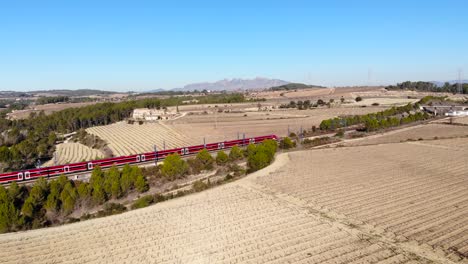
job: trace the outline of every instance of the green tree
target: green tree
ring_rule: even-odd
[[[109,169],[105,175],[104,188],[105,191],[107,195],[107,197],[113,197],[114,199],[119,198],[121,194],[120,179],[120,172],[116,166],[114,165]]]
[[[58,182],[58,180],[52,180],[50,183],[50,191],[47,197],[44,207],[45,208],[49,211],[53,212],[57,212],[60,208],[60,193],[62,192],[62,188]]]
[[[248,166],[250,171],[256,171],[268,166],[269,162],[269,158],[267,153],[263,151],[258,151],[253,154],[248,156],[247,163]]]
[[[134,186],[134,178],[132,175],[132,169],[129,164],[126,164],[123,168],[121,172],[121,180],[120,185],[121,183],[121,190],[123,195],[127,194],[129,190],[131,190]]]
[[[60,199],[62,204],[62,211],[66,214],[70,214],[74,210],[76,202],[78,195],[75,186],[71,183],[73,182],[68,182],[64,187],[60,195]]]
[[[29,195],[24,204],[22,208],[22,213],[26,216],[32,218],[36,218],[38,219],[42,217],[42,215],[40,212],[43,206],[46,201],[49,191],[49,186],[46,180],[41,177],[34,184],[29,193]]]
[[[80,182],[77,188],[77,190],[78,196],[81,201],[86,201],[89,197],[89,187],[87,183],[85,182]]]
[[[227,154],[223,151],[219,151],[217,154],[216,159],[216,163],[219,165],[224,165],[228,162],[229,158]]]
[[[266,140],[261,144],[250,150],[247,159],[247,164],[250,171],[254,171],[259,170],[269,165],[273,161],[274,157],[277,147],[276,141],[270,140]]]
[[[23,197],[25,193],[24,188],[20,187],[17,183],[18,182],[12,182],[9,187],[8,189],[8,193],[11,200],[15,205],[16,208],[20,208],[22,206],[20,206],[23,202]]]
[[[257,149],[257,145],[253,144],[249,144],[247,147],[246,151],[247,157],[251,156],[255,153]]]
[[[105,202],[107,198],[106,195],[104,188],[103,190],[104,180],[104,174],[99,166],[96,166],[93,170],[91,176],[89,186],[90,186],[92,201],[96,204],[101,204]]]
[[[19,213],[15,206],[14,201],[4,187],[0,185],[0,233],[14,230],[14,229],[18,224],[19,217]]]
[[[104,187],[107,197],[111,197],[116,198],[120,195],[120,173],[117,167],[114,164],[105,174]]]
[[[241,148],[240,149],[237,145],[232,147],[229,154],[229,158],[231,161],[235,161],[239,160],[243,158],[243,152]]]
[[[197,153],[196,158],[197,159],[203,164],[203,169],[208,170],[213,169],[214,159],[209,152],[205,149],[203,149]]]
[[[135,186],[138,192],[142,193],[147,191],[149,190],[149,186],[145,177],[141,174],[137,177],[135,184]]]
[[[97,186],[93,187],[92,195],[92,199],[94,203],[95,204],[99,205],[105,202],[106,200],[106,195],[104,189],[100,186]]]
[[[161,168],[161,171],[164,176],[169,179],[172,180],[178,177],[180,177],[186,174],[188,170],[188,166],[186,162],[180,158],[180,157],[177,153],[173,153],[175,154],[168,155],[165,159]]]

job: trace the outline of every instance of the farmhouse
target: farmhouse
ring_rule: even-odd
[[[135,120],[155,121],[160,120],[166,120],[173,119],[178,116],[178,113],[173,111],[163,110],[151,109],[144,108],[140,109],[135,109],[133,112],[132,118]]]

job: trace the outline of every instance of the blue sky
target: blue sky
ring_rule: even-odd
[[[128,91],[141,91],[151,89],[180,87],[190,82],[213,81],[225,78],[253,78],[258,76],[331,86],[346,85],[385,84],[409,80],[457,80],[457,69],[462,68],[468,77],[468,1],[388,1],[128,1],[3,1],[0,5],[0,90],[77,89],[83,88]]]

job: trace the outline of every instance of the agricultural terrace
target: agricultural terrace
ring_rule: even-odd
[[[159,150],[163,149],[164,141],[167,149],[204,143],[202,141],[194,142],[184,134],[177,131],[161,123],[145,123],[141,125],[137,123],[133,124],[128,124],[125,122],[119,122],[117,123],[105,126],[99,126],[86,129],[87,133],[94,134],[108,143],[108,146],[112,151],[115,156],[121,156],[154,151],[154,145],[156,145]]]
[[[57,144],[55,154],[57,158],[57,165],[59,165],[84,161],[92,160],[98,158],[103,158],[104,154],[100,150],[94,149],[79,143],[74,143],[71,142],[67,143]],[[54,159],[53,159],[42,165],[45,166],[51,166],[55,165]]]
[[[119,215],[46,229],[0,235],[0,243],[10,250],[0,252],[0,258],[5,263],[17,263],[19,259],[26,263],[66,262],[71,263],[136,263],[292,263],[465,263],[468,252],[468,207],[467,148],[451,148],[460,141],[444,140],[444,147],[401,143],[388,145],[303,151],[280,154],[272,165],[241,180],[202,192]]]

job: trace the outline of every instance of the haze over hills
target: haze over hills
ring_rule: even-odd
[[[266,89],[277,86],[284,85],[290,83],[290,82],[278,79],[272,79],[266,78],[259,77],[252,79],[240,79],[242,78],[225,79],[214,82],[207,82],[195,83],[186,85],[182,88],[172,89],[175,91],[184,91],[203,90],[220,91],[224,90],[229,91],[243,90],[260,89]]]

